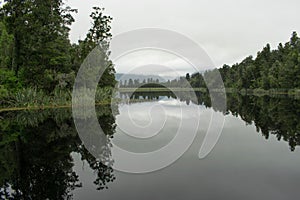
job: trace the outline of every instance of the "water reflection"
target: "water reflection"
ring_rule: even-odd
[[[71,153],[75,152],[80,153],[82,161],[87,162],[96,175],[94,182],[98,190],[106,188],[108,183],[114,181],[115,177],[112,168],[96,160],[85,148],[78,136],[73,124],[70,109],[56,110],[32,111],[8,113],[3,114],[0,127],[1,131],[0,140],[0,197],[3,199],[72,199],[71,193],[74,189],[82,187],[77,173],[73,170],[74,164]],[[115,125],[114,117],[111,113],[110,106],[102,106],[98,108],[98,119],[102,121],[103,129],[107,135],[113,136]]]
[[[192,103],[198,105],[203,105],[207,108],[212,108],[216,111],[222,112],[225,115],[231,115],[239,117],[248,125],[255,124],[258,133],[259,131],[267,140],[271,135],[275,135],[279,141],[283,140],[289,143],[290,150],[294,151],[296,147],[300,145],[300,99],[289,97],[287,95],[273,96],[275,97],[267,96],[247,96],[236,94],[227,94],[227,109],[223,111],[222,106],[218,107],[217,103],[213,108],[211,103],[211,99],[208,93],[196,92],[197,100],[193,99],[190,92],[179,92],[176,96],[171,92],[139,92],[131,95],[130,98],[133,99],[158,100],[164,97],[177,99],[189,105]],[[123,93],[120,97],[128,97],[129,93]],[[216,98],[218,95],[212,95]]]
[[[228,99],[228,111],[230,111],[232,115],[237,116],[239,115],[247,124],[255,124],[258,133],[260,131],[267,140],[271,135],[275,135],[278,140],[283,140],[289,143],[291,151],[294,151],[296,147],[300,145],[300,100],[298,99],[288,98],[282,95],[282,98],[266,96],[260,97],[235,95],[231,95]]]
[[[74,152],[80,154],[80,159],[88,164],[96,176],[94,180],[88,180],[93,182],[98,190],[108,188],[109,184],[116,179],[112,166],[112,160],[101,161],[93,157],[86,148],[78,136],[71,117],[71,110],[65,109],[52,110],[13,112],[2,113],[0,119],[1,120],[0,127],[1,132],[0,137],[0,197],[3,199],[72,199],[72,194],[75,189],[84,187],[81,182],[78,173],[74,168],[74,160],[72,156]],[[283,140],[288,143],[292,152],[300,143],[300,100],[286,97],[279,98],[266,96],[261,97],[251,96],[233,95],[227,94],[227,110],[222,110],[216,105],[213,109],[226,115],[232,115],[240,118],[248,125],[255,124],[258,133],[260,133],[267,139],[272,135],[276,136],[278,140]],[[120,94],[121,99],[130,96],[131,99],[140,101],[132,101],[128,103],[141,103],[144,101],[157,101],[165,98],[172,99],[176,99],[188,105],[197,105],[212,108],[211,99],[206,93],[197,93],[197,99],[192,99],[189,92],[178,93],[176,96],[170,92],[162,92],[158,93],[135,93],[132,95],[125,93]],[[116,131],[115,117],[112,113],[116,114],[118,109],[112,112],[110,105],[97,107],[97,116],[107,137],[101,139],[105,157],[110,159],[110,140]],[[91,142],[95,142],[92,134],[88,136]]]

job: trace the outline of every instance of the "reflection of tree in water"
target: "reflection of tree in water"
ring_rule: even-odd
[[[7,187],[2,188],[5,199],[9,197],[12,199],[66,199],[70,198],[69,192],[80,186],[77,175],[72,170],[73,165],[70,153],[73,148],[75,138],[74,135],[64,136],[60,137],[59,133],[62,129],[68,131],[67,125],[61,128],[57,125],[55,121],[51,119],[47,119],[37,127],[32,128],[15,125],[13,129],[19,131],[19,135],[8,142],[3,147],[1,144],[1,163],[5,164],[7,151],[13,154],[12,161],[7,167],[13,167],[13,169],[8,176],[1,180],[1,185],[10,185],[13,191],[10,195],[7,191]],[[8,129],[6,133],[10,134],[11,129]]]
[[[108,188],[107,184],[114,181],[115,180],[115,176],[114,176],[112,167],[108,165],[108,166],[99,161],[86,150],[83,146],[80,147],[83,147],[78,149],[82,157],[82,160],[86,160],[89,164],[90,168],[94,170],[94,171],[97,175],[97,177],[94,183],[97,187],[97,190],[108,189]]]
[[[166,97],[170,99],[171,98],[176,98],[176,96],[171,92],[136,92],[132,93],[128,92],[121,92],[120,94],[120,98],[123,99],[140,100],[150,100],[148,101],[155,100],[159,100]]]
[[[213,106],[212,107],[211,98],[208,93],[199,92],[195,92],[197,96],[196,100],[192,98],[192,92],[179,92],[175,95],[171,92],[146,92],[142,93],[134,93],[131,98],[138,98],[138,96],[148,99],[156,99],[153,97],[158,97],[165,96],[174,98],[186,103],[188,106],[191,102],[197,105],[203,105],[206,107],[212,108],[216,111],[222,112],[225,116],[230,113],[235,116],[239,116],[249,125],[254,123],[257,129],[257,132],[261,132],[266,139],[268,139],[270,135],[275,135],[279,141],[280,140],[288,141],[291,151],[295,150],[296,146],[300,145],[300,99],[289,98],[285,96],[276,97],[264,96],[260,97],[256,96],[246,96],[235,94],[227,94],[226,100],[227,104],[227,110],[224,110],[218,103],[220,101],[213,101],[217,103]],[[216,99],[222,98],[222,95],[218,96],[218,92],[211,96]]]
[[[0,128],[1,132],[0,137],[0,199],[72,199],[71,191],[82,186],[76,173],[73,169],[74,164],[71,155],[72,152],[77,152],[81,154],[82,160],[86,160],[97,176],[94,182],[99,190],[107,188],[107,184],[115,179],[111,166],[107,166],[96,159],[86,150],[78,136],[73,124],[69,110],[58,110],[54,112],[47,110],[48,111],[11,113],[5,113],[2,117]],[[106,108],[102,107],[99,119],[103,125],[103,130],[110,135],[114,134],[115,122],[109,107]]]
[[[261,132],[266,139],[268,139],[270,135],[275,135],[279,141],[282,139],[288,142],[290,147],[291,151],[295,150],[296,146],[300,145],[300,100],[284,97],[281,98],[277,97],[264,96],[260,97],[256,96],[247,96],[227,94],[227,111],[222,111],[224,114],[228,114],[230,113],[235,116],[240,116],[242,120],[246,122],[246,124],[252,124],[254,123],[257,129],[257,132]],[[210,102],[205,100],[209,99],[208,95],[202,93],[201,95],[197,95],[200,103],[197,104],[201,104],[202,99],[205,106],[211,107]],[[218,108],[214,107],[214,110],[220,111]]]
[[[279,141],[282,139],[288,142],[290,147],[291,151],[295,150],[296,146],[300,145],[300,101],[296,99],[288,98],[282,98],[266,96],[261,97],[253,96],[231,95],[227,95],[227,111],[232,113],[235,116],[239,116],[248,124],[254,123],[257,129],[257,132],[261,131],[261,132],[266,139],[268,139],[270,135],[275,135]]]
[[[159,100],[164,98],[173,99],[177,99],[182,102],[184,102],[188,105],[191,103],[199,105],[204,105],[207,107],[211,107],[211,101],[209,96],[204,93],[196,92],[195,91],[194,96],[192,92],[176,92],[176,94],[171,91],[164,91],[160,92],[136,92],[132,93],[124,92],[120,93],[120,97],[126,99],[132,99],[137,100],[135,99],[154,100]],[[196,93],[197,98],[194,98]]]
[[[87,161],[97,176],[94,182],[99,190],[107,188],[107,184],[115,180],[111,163],[101,162],[93,157],[82,144],[77,134],[72,121],[70,110],[46,110],[35,112],[12,112],[6,113],[1,115],[0,132],[0,198],[5,199],[71,199],[71,191],[82,186],[76,173],[73,169],[74,164],[70,153],[75,152],[81,153],[81,159]],[[262,97],[234,95],[227,95],[227,110],[221,110],[216,106],[212,108],[216,111],[220,111],[224,114],[231,114],[235,116],[239,116],[248,124],[254,124],[261,133],[267,138],[274,134],[279,140],[283,139],[288,142],[292,151],[300,144],[300,104],[299,100],[288,98],[275,98],[267,96]],[[190,104],[203,105],[207,107],[212,107],[210,96],[206,93],[197,93],[197,99],[190,98],[189,91],[175,95],[173,93],[163,94],[150,93],[135,94],[135,98],[156,99],[163,97],[176,98],[183,102]],[[108,140],[113,136],[115,128],[115,118],[111,113],[110,106],[102,106],[97,108],[98,119],[101,123],[101,126],[107,136]],[[109,143],[107,143],[107,154],[109,155]]]
[[[291,151],[295,150],[296,146],[300,145],[300,105],[300,101],[296,99],[288,98],[277,98],[266,96],[260,97],[250,96],[232,95],[227,98],[228,100],[228,110],[235,115],[239,115],[248,125],[254,123],[257,129],[257,132],[261,131],[261,132],[267,140],[270,135],[275,135],[279,141],[282,139],[288,142],[290,147]]]

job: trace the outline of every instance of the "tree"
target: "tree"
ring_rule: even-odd
[[[10,34],[8,34],[6,27],[3,23],[4,22],[0,22],[0,68],[12,69],[12,62],[13,44],[13,36]]]
[[[297,33],[294,31],[292,34],[290,41],[291,48],[292,47],[296,47],[299,42],[299,39]]]
[[[92,26],[87,33],[86,37],[83,41],[79,41],[81,63],[85,59],[90,52],[97,46],[98,46],[105,52],[107,56],[103,64],[106,68],[99,82],[99,87],[103,87],[107,86],[114,87],[116,83],[115,78],[115,71],[114,66],[111,60],[109,60],[109,54],[108,49],[109,45],[109,41],[111,38],[111,25],[112,17],[108,16],[104,14],[104,8],[93,7],[93,11],[90,16],[93,21]]]
[[[258,88],[266,89],[277,88],[288,90],[286,89],[300,88],[300,40],[296,32],[293,32],[289,42],[285,43],[285,45],[279,44],[277,49],[272,50],[268,43],[262,50],[257,53],[257,56],[254,60],[252,56],[250,56],[244,59],[241,63],[237,63],[231,66],[225,65],[219,70],[224,82],[226,87],[241,89],[246,88],[244,89],[251,88],[253,89]],[[193,83],[193,80],[190,81]]]
[[[22,1],[18,0],[5,0],[6,4],[4,4],[2,11],[3,15],[3,19],[9,31],[14,37],[13,69],[17,75],[21,74],[20,78],[22,78],[27,85],[39,87],[45,89],[49,89],[47,83],[44,82],[45,71],[49,70],[55,73],[60,72],[64,73],[69,72],[71,67],[70,56],[69,27],[74,20],[71,14],[72,13],[77,11],[66,6],[65,6],[62,0],[26,0]]]
[[[186,75],[186,80],[189,81],[190,81],[190,74],[188,72]]]
[[[14,41],[13,49],[12,64],[14,70],[16,74],[18,74],[20,66],[23,60],[24,60],[22,54],[24,51],[23,46],[24,42],[23,41],[27,34],[25,30],[26,15],[29,14],[30,6],[31,5],[29,1],[11,0],[4,0],[4,4],[1,10],[1,14],[4,21],[8,28],[9,33],[13,35]]]
[[[268,76],[270,84],[270,88],[280,88],[279,79],[278,80],[279,76],[279,71],[281,63],[277,60],[272,66],[270,69],[269,78]]]
[[[201,75],[198,71],[197,73],[192,74],[190,78],[190,81],[189,82],[192,87],[197,88],[205,88],[206,86],[205,82],[203,78],[202,73]]]
[[[120,88],[124,87],[123,82],[121,79],[119,82],[119,86]]]
[[[128,87],[133,87],[133,80],[130,78],[128,82]]]

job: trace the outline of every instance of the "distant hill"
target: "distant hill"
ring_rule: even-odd
[[[117,81],[123,80],[122,81],[128,80],[126,81],[130,80],[128,79],[137,80],[138,78],[139,82],[143,82],[143,80],[151,79],[152,78],[153,80],[157,80],[158,78],[159,82],[166,82],[168,80],[172,80],[175,78],[173,77],[162,77],[158,75],[149,75],[133,74],[127,74],[121,73],[117,73],[116,72],[115,77]]]

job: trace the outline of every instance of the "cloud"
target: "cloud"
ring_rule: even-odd
[[[122,57],[115,61],[115,67],[117,72],[122,73],[141,74],[150,75],[154,75],[154,74],[162,76],[181,76],[188,72],[195,72],[196,70],[188,63],[183,59],[179,57],[169,53],[157,50],[141,50],[139,51],[133,52]]]
[[[273,48],[277,46],[279,42],[285,42],[289,40],[290,34],[294,31],[300,32],[300,12],[298,11],[300,4],[299,0],[280,1],[268,0],[246,0],[242,1],[238,0],[187,0],[183,1],[163,0],[130,0],[126,1],[122,0],[102,0],[100,5],[98,0],[90,0],[83,3],[82,0],[72,0],[67,3],[72,6],[79,9],[79,13],[75,17],[76,21],[72,27],[71,36],[71,40],[75,42],[79,37],[83,38],[90,26],[89,14],[93,5],[97,5],[106,8],[106,13],[113,16],[112,33],[115,35],[127,31],[139,28],[148,27],[154,27],[167,29],[179,32],[189,37],[203,47],[214,62],[217,67],[221,67],[223,63],[231,64],[240,61],[245,57],[251,54],[255,56],[257,51],[261,50],[266,43],[270,43]]]

